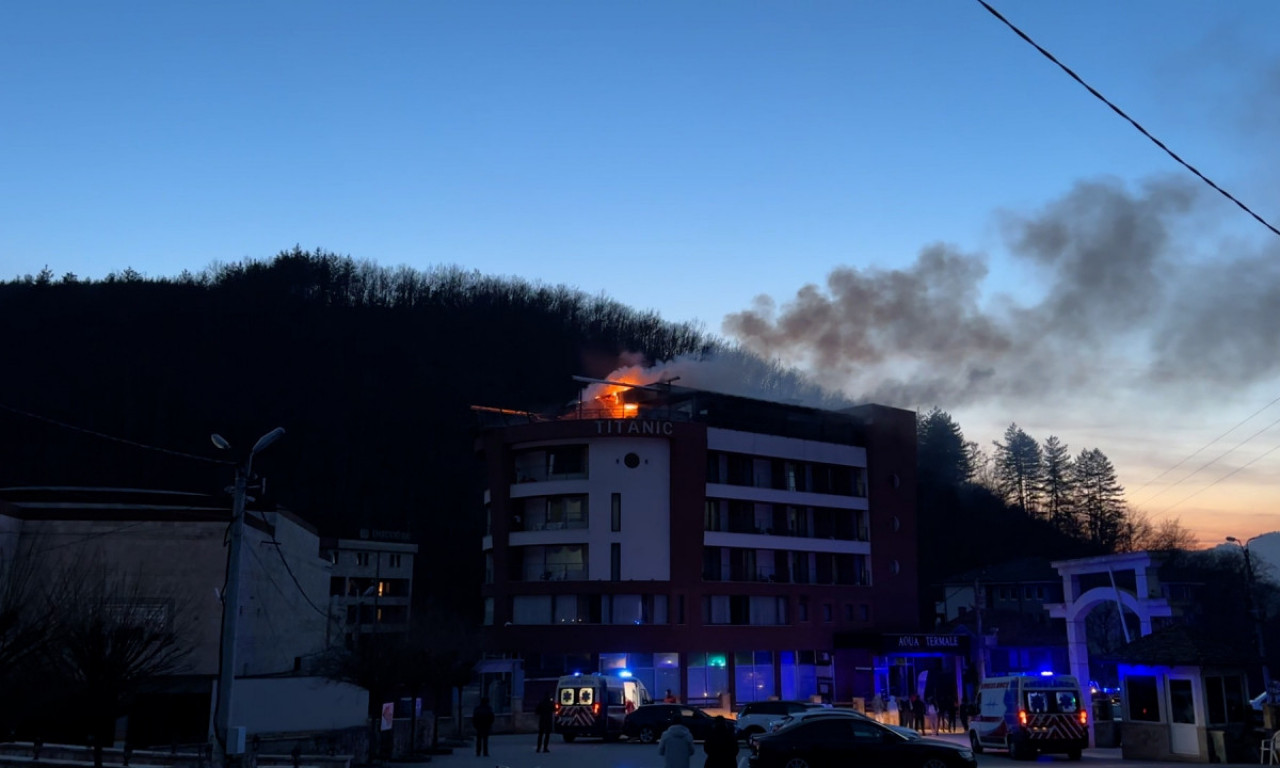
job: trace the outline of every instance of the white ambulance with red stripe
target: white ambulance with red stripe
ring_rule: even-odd
[[[643,705],[652,703],[645,685],[623,671],[615,674],[576,674],[559,678],[556,688],[554,731],[560,734],[566,742],[572,742],[578,737],[600,737],[610,741],[623,735],[623,726],[626,715]]]
[[[1075,677],[1050,673],[1035,675],[988,677],[979,686],[975,703],[976,713],[969,721],[969,737],[974,753],[980,753],[989,748],[1008,750],[1012,759],[1033,760],[1039,753],[1064,753],[1072,760],[1079,760],[1083,749],[1089,745],[1088,704]]]

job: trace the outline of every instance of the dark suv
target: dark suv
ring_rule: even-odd
[[[747,738],[754,734],[767,732],[771,722],[786,716],[814,709],[824,708],[828,705],[801,701],[791,701],[771,700],[748,703],[742,706],[737,714],[736,729],[739,738]]]

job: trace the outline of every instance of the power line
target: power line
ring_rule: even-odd
[[[977,0],[984,8],[1063,71],[1135,128],[1177,162],[1223,196],[1232,202],[1276,235],[1280,236],[1280,231],[1265,219],[1183,159],[1115,104],[1108,99],[1019,28],[1011,22],[984,0]]]
[[[1136,489],[1135,493],[1143,489],[1152,483],[1176,469],[1220,440],[1275,404],[1280,401],[1280,395],[1227,430],[1193,452],[1175,464],[1144,483]],[[1188,475],[1172,485],[1176,485],[1192,475]]]
[[[1164,511],[1166,513],[1170,511],[1188,500],[1242,471],[1262,459],[1280,449],[1280,444],[1277,445],[1243,465],[1224,475],[1208,485],[1192,494],[1184,498]]]
[[[91,430],[0,403],[0,409],[19,415],[70,430],[86,434],[103,439],[143,449],[193,460],[222,465],[229,465],[235,463],[231,461],[206,457],[151,445]]]
[[[333,620],[331,614],[317,606],[307,594],[281,551],[281,543],[276,539],[274,528],[267,520],[264,513],[259,512],[259,516],[263,523],[268,526],[273,548],[284,566],[293,583],[306,602],[317,612],[329,620]]]
[[[1193,477],[1201,471],[1209,467],[1247,443],[1279,424],[1280,419],[1277,419],[1238,443],[1234,446],[1205,463],[1189,474],[1181,478],[1176,482],[1166,487],[1148,499],[1149,501],[1169,489],[1175,487],[1184,481]],[[1178,502],[1175,506],[1219,482],[1219,480],[1202,489]]]

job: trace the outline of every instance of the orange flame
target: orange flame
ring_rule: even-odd
[[[623,397],[630,387],[601,383],[596,383],[587,387],[582,398],[582,406],[598,417],[602,413],[608,418],[635,418],[638,414],[638,406],[634,403],[625,403]],[[605,379],[622,384],[648,384],[659,380],[659,372],[639,365],[633,365],[616,370]]]

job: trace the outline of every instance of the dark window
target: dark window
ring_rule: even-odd
[[[851,733],[852,718],[817,718],[807,723],[803,723],[799,726],[805,742],[840,742],[850,740]]]
[[[1219,676],[1206,676],[1205,683],[1208,724],[1213,725],[1226,723],[1226,708],[1223,687],[1223,678]]]
[[[621,531],[622,498],[621,493],[611,493],[611,530],[615,532]]]
[[[831,603],[823,603],[823,618],[824,622],[831,622],[833,619],[833,608]]]
[[[1133,721],[1152,722],[1160,722],[1157,685],[1155,676],[1129,676],[1126,681],[1128,705],[1128,719]]]
[[[346,590],[346,580],[342,577],[332,577],[331,582],[330,595],[343,595]]]
[[[809,620],[808,609],[808,599],[805,595],[798,598],[798,620],[802,622],[806,622]]]
[[[1195,724],[1196,720],[1192,691],[1192,684],[1190,680],[1183,680],[1171,679],[1169,683],[1170,689],[1170,714],[1172,723]]]
[[[611,580],[616,581],[621,581],[621,543],[611,543]]]

